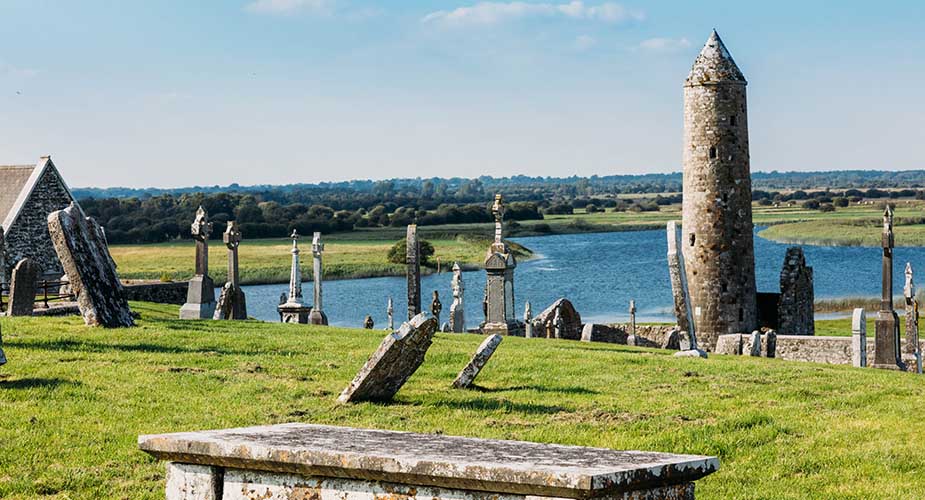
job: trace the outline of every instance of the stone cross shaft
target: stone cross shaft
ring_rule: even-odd
[[[238,248],[242,239],[242,235],[237,225],[236,221],[228,221],[226,230],[223,234],[223,241],[228,249],[228,279],[234,289],[238,289],[240,283],[238,257]]]
[[[323,277],[322,256],[324,249],[324,244],[321,240],[321,232],[314,232],[312,244],[313,262],[313,284],[314,286],[313,309],[319,312],[323,311],[322,300],[322,283]]]
[[[208,275],[208,240],[211,234],[213,227],[212,223],[208,221],[207,214],[201,205],[196,212],[196,216],[191,226],[191,233],[196,243],[196,249],[195,274],[202,276]]]
[[[495,221],[495,228],[493,251],[497,251],[504,252],[502,237],[503,237],[503,218],[505,211],[501,194],[496,194],[492,207],[492,211]],[[499,246],[502,248],[498,250],[494,249],[495,246]]]
[[[388,330],[394,331],[394,314],[393,301],[391,296],[388,297],[387,310],[387,322]]]
[[[683,252],[681,233],[678,228],[677,221],[668,221],[667,226],[668,260],[670,265],[670,270],[677,313],[679,313],[679,325],[683,329],[686,324],[692,350],[698,349],[696,338],[695,327]]]
[[[893,210],[887,205],[883,217],[882,248],[883,253],[882,264],[882,293],[881,310],[886,311],[893,311],[893,305],[892,298],[893,294],[892,271],[893,250],[894,246],[893,221]]]
[[[294,229],[290,237],[292,240],[292,259],[288,301],[287,302],[291,304],[301,304],[302,300],[302,280],[300,266],[300,250],[298,247],[298,242],[299,236],[298,232]]]
[[[407,226],[406,240],[407,290],[408,319],[411,319],[421,312],[421,296],[420,245],[417,235],[417,227],[415,223]]]

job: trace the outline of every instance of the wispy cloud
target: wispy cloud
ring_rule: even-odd
[[[440,23],[459,26],[470,25],[483,26],[529,18],[554,18],[615,23],[644,20],[644,13],[626,8],[619,4],[611,2],[589,5],[580,0],[575,0],[565,3],[529,3],[520,1],[506,2],[480,2],[470,6],[461,7],[451,10],[441,10],[429,13],[421,19],[425,23]]]
[[[328,13],[333,7],[333,0],[254,0],[245,6],[245,10],[256,13],[284,15],[299,12]]]
[[[655,52],[674,52],[683,50],[688,48],[692,45],[689,40],[685,38],[678,38],[680,39],[661,37],[657,37],[644,40],[640,42],[637,48],[641,50]]]
[[[0,76],[3,76],[15,78],[30,78],[37,75],[38,71],[34,69],[14,66],[0,61]]]

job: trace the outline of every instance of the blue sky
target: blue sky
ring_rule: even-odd
[[[522,174],[559,176],[679,171],[682,124],[682,82],[711,28],[717,28],[748,80],[752,170],[902,169],[925,168],[925,1],[762,2],[557,0],[497,2],[463,0],[379,2],[359,0],[83,1],[0,0],[0,163],[24,163],[50,152],[72,186],[164,186],[309,182],[358,178],[502,175]]]

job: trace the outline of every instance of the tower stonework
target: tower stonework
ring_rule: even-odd
[[[707,350],[712,350],[718,335],[753,331],[757,326],[757,314],[746,96],[746,80],[715,30],[695,61],[684,86],[683,217],[682,221],[684,256],[694,320],[699,339]]]

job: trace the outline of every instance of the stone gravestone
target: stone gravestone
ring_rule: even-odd
[[[420,313],[402,325],[398,331],[387,335],[354,379],[339,397],[338,401],[343,403],[365,401],[390,401],[398,391],[424,361],[425,355],[432,342],[438,323],[425,313]]]
[[[876,319],[875,356],[873,367],[887,369],[903,369],[899,343],[899,323],[898,316],[893,307],[893,291],[892,272],[894,240],[893,225],[893,210],[887,205],[883,217],[882,245],[882,289],[881,306]]]
[[[119,327],[134,326],[134,322],[120,282],[107,248],[100,237],[101,232],[93,219],[86,216],[77,204],[72,203],[67,209],[52,212],[48,217],[48,228],[56,253],[69,280],[71,288],[77,295],[78,306],[85,323],[90,326]]]
[[[777,334],[775,330],[770,330],[765,334],[766,340],[766,344],[763,349],[763,356],[770,358],[776,358],[776,350]]]
[[[437,322],[440,325],[440,315],[442,311],[442,304],[439,298],[439,294],[437,290],[433,290],[431,309],[431,314]]]
[[[2,225],[0,225],[0,285],[7,284],[7,270],[5,253],[5,233],[4,229]]]
[[[534,338],[534,333],[533,322],[532,307],[530,302],[526,300],[524,313],[525,335],[526,338]]]
[[[408,308],[408,318],[409,320],[422,312],[421,307],[421,293],[420,246],[417,234],[417,228],[416,224],[407,225],[406,242],[407,286]]]
[[[856,367],[867,367],[867,345],[866,326],[867,322],[865,312],[863,308],[855,308],[852,317],[852,365]]]
[[[501,335],[495,334],[488,337],[482,342],[469,362],[458,375],[453,383],[453,387],[460,388],[467,388],[471,386],[482,369],[492,356],[504,338]]]
[[[235,221],[228,221],[226,230],[223,234],[223,241],[228,249],[228,281],[223,287],[213,319],[220,320],[243,320],[247,319],[245,296],[240,286],[238,255],[238,251],[242,236]]]
[[[8,316],[31,316],[33,313],[36,290],[36,280],[39,272],[38,267],[30,258],[24,258],[18,262],[13,270],[10,285],[10,295],[8,311]]]
[[[370,330],[374,328],[374,321],[371,315],[367,315],[364,319],[364,329],[368,329]]]
[[[455,262],[452,269],[453,273],[452,284],[453,301],[450,307],[449,322],[451,331],[457,333],[464,333],[466,330],[465,326],[464,307],[464,285],[460,266]]]
[[[300,263],[300,250],[298,246],[298,242],[299,236],[297,230],[294,229],[290,237],[292,240],[292,248],[290,252],[292,256],[289,290],[285,301],[277,307],[282,322],[289,323],[307,324],[309,321],[309,312],[311,309],[303,303],[302,284],[302,277]]]
[[[212,319],[216,305],[214,291],[215,285],[208,273],[208,240],[212,230],[212,223],[208,221],[207,212],[200,206],[197,211],[196,216],[191,226],[191,232],[196,244],[195,253],[195,274],[189,283],[186,303],[180,308],[179,319]]]
[[[323,310],[322,297],[323,270],[322,261],[322,256],[324,249],[324,245],[321,240],[321,232],[314,232],[312,244],[313,260],[313,271],[314,301],[310,316],[311,323],[314,325],[328,325],[328,319]]]
[[[751,348],[750,355],[754,357],[760,357],[762,350],[762,345],[761,335],[760,331],[756,330],[751,333]]]
[[[677,319],[680,329],[686,333],[681,341],[682,349],[674,356],[685,357],[696,357],[707,358],[706,352],[700,349],[698,345],[693,318],[692,305],[687,280],[684,257],[682,252],[681,235],[677,225],[677,221],[668,221],[667,226],[667,237],[668,249],[667,256]]]
[[[483,309],[485,313],[485,320],[481,327],[482,332],[487,334],[496,333],[507,335],[518,335],[523,334],[519,324],[515,318],[514,272],[517,265],[514,254],[503,239],[503,218],[505,210],[501,194],[496,194],[492,209],[495,220],[495,229],[494,240],[487,253],[484,265],[486,272],[486,280],[485,297],[483,303]]]
[[[902,359],[908,371],[913,371],[917,373],[922,373],[922,354],[920,348],[918,330],[918,307],[911,263],[907,263],[905,270],[905,284],[904,288],[905,310],[905,337],[902,350]]]
[[[636,301],[631,299],[629,306],[630,321],[631,327],[631,335],[635,337],[636,333],[636,314],[637,310],[635,302]]]
[[[394,314],[393,301],[391,296],[389,296],[387,306],[387,329],[390,331],[394,331]]]

